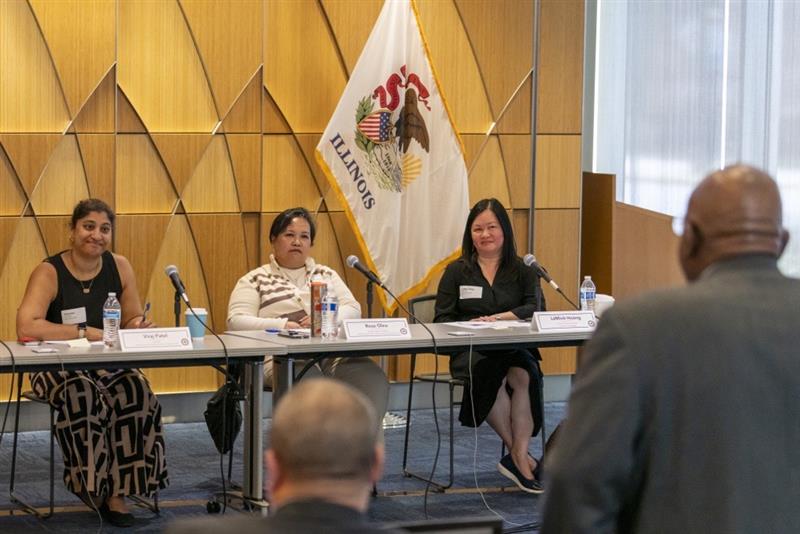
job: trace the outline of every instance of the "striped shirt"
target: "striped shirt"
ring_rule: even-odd
[[[316,264],[312,258],[306,258],[305,274],[280,267],[270,254],[270,262],[249,272],[238,281],[230,297],[227,321],[229,330],[260,330],[270,328],[283,328],[288,321],[298,322],[305,316],[310,314],[310,283],[312,276],[319,274],[328,281],[330,288],[339,300],[339,321],[361,317],[361,307],[339,275],[332,269],[324,265]]]

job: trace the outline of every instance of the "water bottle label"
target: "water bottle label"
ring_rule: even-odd
[[[118,320],[121,319],[121,310],[104,310],[103,314],[103,318],[106,319],[114,319]]]

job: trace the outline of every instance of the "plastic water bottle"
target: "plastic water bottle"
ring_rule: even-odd
[[[118,346],[119,340],[119,327],[121,320],[121,306],[117,298],[115,292],[110,292],[103,306],[103,338],[104,344],[108,347],[114,347]]]
[[[594,313],[596,300],[596,287],[591,278],[591,276],[585,276],[580,288],[580,303],[582,311],[590,311]]]
[[[328,290],[322,301],[321,312],[322,317],[321,324],[321,333],[323,339],[336,339],[338,336],[338,299],[332,290],[332,286],[328,285]]]

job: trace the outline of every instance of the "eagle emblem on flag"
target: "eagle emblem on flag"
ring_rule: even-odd
[[[364,97],[358,103],[355,116],[356,121],[355,142],[358,148],[366,154],[368,165],[366,171],[382,189],[399,193],[421,174],[423,167],[422,159],[414,154],[414,149],[430,152],[430,139],[425,120],[419,108],[420,101],[427,110],[431,110],[428,102],[429,92],[420,78],[415,72],[407,73],[407,66],[403,65],[399,70],[388,77],[386,83],[377,87],[372,94]],[[400,108],[401,90],[405,88],[402,107]],[[375,110],[376,100],[380,107]]]

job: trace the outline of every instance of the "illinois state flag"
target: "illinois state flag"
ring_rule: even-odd
[[[463,149],[431,64],[429,52],[420,28],[415,4],[409,0],[386,0],[336,109],[317,147],[316,157],[343,205],[367,263],[393,293],[403,300],[420,291],[437,271],[458,255],[469,205],[467,174]],[[384,308],[391,313],[396,305],[389,295],[379,292]]]

